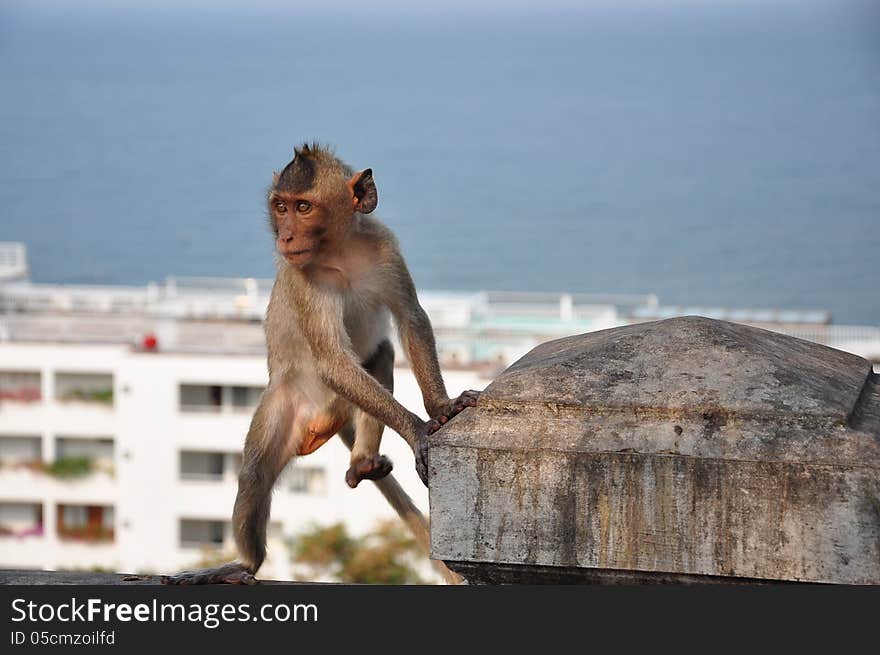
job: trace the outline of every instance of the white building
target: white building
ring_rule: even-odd
[[[0,537],[0,567],[75,569],[99,567],[119,571],[172,571],[190,566],[202,558],[205,546],[233,551],[229,523],[241,450],[254,405],[268,378],[262,356],[146,352],[119,345],[0,343],[0,524],[6,534]],[[351,490],[344,483],[349,451],[335,439],[313,454],[299,459],[282,474],[273,501],[270,554],[261,575],[282,578],[290,577],[289,553],[281,541],[314,523],[327,524],[342,520],[356,534],[369,530],[381,518],[395,515],[370,482]],[[414,471],[412,453],[401,438],[387,430],[382,449],[395,463],[395,476],[423,510],[427,508],[427,493]],[[397,369],[397,397],[410,408],[419,408],[422,400],[410,370]],[[79,455],[91,459],[91,473],[67,480],[46,467],[47,462],[73,463]],[[445,375],[450,389],[481,388],[488,382],[474,372],[454,371]]]
[[[0,568],[101,569],[132,572],[172,572],[198,564],[209,549],[234,553],[229,524],[240,454],[252,411],[267,378],[261,323],[271,283],[265,280],[185,279],[138,287],[91,287],[32,284],[26,280],[27,264],[20,244],[0,245]],[[880,328],[835,326],[824,313],[661,307],[654,296],[597,296],[496,292],[452,293],[420,293],[433,324],[449,393],[485,388],[495,373],[537,344],[556,337],[673,315],[696,313],[749,323],[825,343],[880,361]],[[354,534],[363,533],[394,513],[370,482],[351,490],[343,483],[349,455],[342,442],[334,439],[313,454],[298,460],[281,475],[273,501],[268,559],[259,575],[283,580],[293,574],[284,540],[313,524],[344,522]],[[427,511],[427,492],[415,473],[412,454],[401,437],[386,429],[382,449],[395,463],[394,475],[422,509]],[[419,389],[403,361],[396,371],[395,396],[406,406],[424,416]]]
[[[90,287],[30,284],[23,248],[15,244],[0,248],[0,567],[170,572],[193,566],[210,550],[234,552],[229,521],[236,490],[240,454],[252,412],[268,378],[260,319],[268,299],[269,281],[246,280],[172,280],[163,287]],[[292,575],[285,539],[312,525],[343,521],[352,533],[364,533],[395,513],[369,481],[352,490],[343,482],[350,454],[340,440],[333,440],[314,453],[293,463],[280,477],[273,500],[269,555],[260,575],[284,579]],[[396,463],[394,474],[424,512],[427,508],[427,492],[415,473],[412,453],[399,436],[387,430],[381,448]],[[395,395],[408,407],[423,414],[419,389],[409,368],[397,368]],[[474,368],[445,372],[450,393],[486,386],[488,378]]]

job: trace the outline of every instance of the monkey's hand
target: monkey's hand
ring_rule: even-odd
[[[433,419],[437,421],[442,425],[466,408],[476,406],[480,395],[480,391],[469,390],[464,392],[458,397],[450,400],[431,414]]]
[[[444,405],[432,412],[433,418],[424,424],[421,431],[417,436],[416,463],[416,469],[423,483],[428,487],[427,452],[429,436],[437,431],[453,417],[468,407],[475,407],[481,392],[469,390],[464,392],[457,398],[448,400]]]
[[[416,469],[419,476],[425,486],[428,486],[428,471],[427,460],[429,436],[438,431],[443,425],[438,421],[433,419],[424,423],[416,438]]]

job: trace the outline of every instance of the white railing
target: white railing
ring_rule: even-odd
[[[876,340],[880,339],[880,329],[867,326],[840,326],[836,325],[810,326],[790,326],[781,325],[772,327],[772,330],[798,338],[821,343],[832,341],[849,341]]]
[[[178,319],[237,319],[260,320],[264,315],[273,283],[272,279],[181,277],[167,277],[164,284],[151,283],[145,286],[81,285],[64,285],[11,282],[0,285],[0,314],[41,314],[50,313],[73,314],[138,315]],[[447,314],[451,323],[461,324],[462,318],[517,315],[526,318],[561,320],[580,320],[611,310],[626,314],[638,308],[656,308],[659,300],[653,295],[595,294],[493,291],[473,292],[422,291],[426,305],[433,306],[432,319],[442,325]]]
[[[880,355],[880,327],[864,326],[830,325],[808,326],[790,326],[781,325],[768,327],[771,330],[794,337],[842,349],[847,344],[855,344],[874,345],[876,354]]]
[[[26,278],[29,272],[27,264],[26,249],[24,243],[10,242],[0,242],[0,280],[9,280]]]
[[[0,285],[0,313],[42,313],[51,312],[74,313],[103,313],[116,314],[145,312],[150,304],[149,299],[149,287],[123,286],[95,286],[36,284],[28,282],[16,282]]]
[[[134,316],[84,316],[43,314],[10,314],[0,316],[0,341],[55,343],[104,343],[133,344],[139,342],[145,333],[156,331],[151,319]]]
[[[159,338],[159,349],[212,352],[263,352],[265,347],[261,324],[274,280],[245,278],[167,277],[165,282],[138,286],[36,284],[26,281],[3,281],[3,271],[26,271],[26,252],[22,244],[0,243],[0,341],[140,344],[144,336],[153,333]],[[503,341],[506,337],[553,336],[632,322],[692,314],[758,325],[804,339],[872,356],[880,356],[880,327],[830,325],[830,313],[822,311],[692,306],[661,306],[656,295],[494,291],[459,292],[427,291],[419,293],[439,336],[451,342]]]
[[[757,323],[813,324],[820,325],[829,324],[831,320],[830,312],[822,310],[798,310],[774,308],[764,308],[709,306],[659,305],[652,307],[646,305],[633,307],[629,314],[632,318],[642,320],[657,320],[679,316],[696,315],[721,320],[748,323]]]

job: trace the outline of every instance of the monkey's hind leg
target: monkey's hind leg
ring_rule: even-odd
[[[354,432],[354,443],[351,454],[350,466],[345,475],[346,482],[351,488],[355,488],[364,479],[375,480],[385,477],[393,470],[393,464],[389,458],[378,453],[384,425],[358,408],[353,427],[350,422],[342,431],[347,432]]]
[[[391,460],[378,452],[384,427],[382,423],[362,410],[356,409],[354,427],[355,436],[351,454],[350,466],[345,476],[346,483],[354,489],[362,479],[376,480],[386,476],[394,469]],[[388,339],[381,341],[376,351],[362,366],[390,392],[393,392],[393,376],[394,350]],[[351,430],[350,424],[344,429]]]
[[[163,576],[162,583],[176,585],[219,584],[256,584],[255,574],[266,557],[266,532],[270,509],[272,489],[278,475],[300,446],[301,436],[294,423],[294,412],[288,390],[282,386],[265,392],[253,417],[245,444],[232,522],[240,560],[217,567],[185,572],[170,576]]]

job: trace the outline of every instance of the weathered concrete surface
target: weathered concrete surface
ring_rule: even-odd
[[[0,585],[161,585],[161,575],[145,575],[82,571],[44,571],[9,569],[0,569]],[[304,584],[299,582],[260,580],[259,584],[272,585],[289,585]]]
[[[484,391],[476,408],[462,413],[436,434],[429,451],[432,554],[475,581],[539,581],[552,578],[545,566],[565,579],[594,581],[603,570],[613,579],[699,581],[705,576],[746,579],[880,584],[880,383],[867,360],[833,349],[754,328],[697,317],[685,317],[586,334],[542,344],[512,366]]]
[[[43,571],[6,569],[0,571],[0,585],[156,585],[161,584],[159,575],[137,575],[83,571]]]

